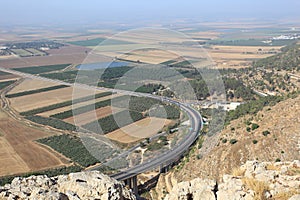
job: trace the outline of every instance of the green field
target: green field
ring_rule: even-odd
[[[94,38],[96,39],[91,39],[75,41],[67,42],[70,44],[81,46],[96,46],[100,44],[101,42],[104,45],[114,45],[129,44],[133,44],[134,43],[125,41],[110,39],[106,40],[106,38]]]
[[[33,122],[47,126],[50,126],[57,129],[63,130],[74,131],[76,130],[76,126],[75,126],[72,124],[67,123],[63,121],[54,118],[50,118],[39,116],[26,116],[25,118]]]
[[[8,81],[0,82],[0,90],[3,89],[8,86],[14,83],[16,80],[10,80],[12,81]]]
[[[64,69],[70,65],[71,64],[59,64],[57,65],[48,65],[44,66],[30,67],[18,68],[14,68],[12,69],[20,72],[22,72],[32,74],[36,74],[47,73],[53,71],[61,70]]]
[[[7,72],[0,71],[0,76],[2,76],[13,75],[11,73],[7,73]]]
[[[124,114],[128,112],[128,111],[125,110],[114,114],[89,123],[82,126],[84,128],[93,132],[97,133],[104,134],[108,133],[130,124],[133,122],[143,119],[144,117],[141,113],[133,111],[129,111],[129,113],[131,117],[129,118]],[[99,129],[99,125],[100,126],[102,130]],[[114,120],[117,119],[118,123]]]

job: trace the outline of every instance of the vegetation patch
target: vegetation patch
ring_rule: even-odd
[[[130,118],[128,118],[126,112],[127,114],[128,110],[126,110],[117,113],[113,115],[110,115],[106,117],[100,119],[89,123],[82,126],[84,128],[93,132],[98,133],[104,134],[108,133],[125,126],[131,124],[131,123],[142,119],[145,118],[141,113],[133,111],[129,111],[130,116]],[[115,121],[117,120],[118,122]]]
[[[63,121],[54,118],[50,118],[39,116],[27,116],[25,118],[33,122],[47,126],[50,126],[54,128],[63,130],[74,131],[76,130],[76,126],[75,126],[72,124],[67,123]]]
[[[82,166],[87,167],[91,165],[93,165],[99,161],[91,155],[84,145],[79,137],[72,136],[70,135],[64,134],[62,135],[49,137],[47,138],[40,139],[37,141],[48,146],[61,153],[72,160],[78,163]]]
[[[14,70],[25,73],[34,74],[38,74],[45,73],[53,71],[61,70],[64,69],[70,65],[71,64],[59,64],[55,65],[50,65],[42,66],[32,67],[16,68],[12,69]]]
[[[10,80],[12,81],[8,81],[0,82],[0,90],[1,90],[10,85],[14,83],[15,82],[17,81],[15,80]]]

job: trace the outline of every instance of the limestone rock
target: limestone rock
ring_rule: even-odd
[[[26,200],[33,199],[40,199],[59,200],[57,199],[76,200],[86,199],[89,200],[95,199],[108,200],[106,199],[115,200],[136,200],[136,198],[131,191],[126,188],[123,184],[111,178],[96,171],[92,171],[90,172],[86,172],[72,173],[68,175],[63,175],[50,178],[44,175],[42,176],[33,176],[26,178],[15,178],[10,185],[8,184],[0,188],[0,199],[22,199]]]
[[[200,200],[204,199],[221,200],[251,200],[263,198],[268,199],[278,199],[276,196],[284,193],[289,194],[299,193],[288,200],[300,200],[300,161],[286,162],[266,162],[248,161],[240,167],[241,174],[237,176],[229,175],[227,174],[223,175],[222,181],[218,184],[214,181],[207,179],[203,179],[197,178],[190,181],[182,182],[175,185],[169,193],[165,196],[164,200],[182,200],[195,199]]]

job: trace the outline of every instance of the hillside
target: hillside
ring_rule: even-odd
[[[179,171],[175,173],[175,176],[179,181],[188,180],[199,177],[206,178],[211,178],[219,180],[223,174],[232,172],[230,171],[236,167],[244,163],[248,160],[269,161],[289,161],[297,159],[300,159],[299,149],[300,141],[300,136],[299,132],[300,128],[300,118],[299,114],[300,110],[300,96],[293,99],[288,99],[281,102],[272,107],[266,107],[255,115],[253,116],[245,116],[233,121],[221,132],[218,144],[212,150],[209,154],[200,159],[197,159],[197,150],[192,156],[189,162]],[[210,138],[205,141],[208,143]]]

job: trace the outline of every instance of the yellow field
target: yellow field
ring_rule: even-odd
[[[13,98],[10,99],[11,105],[16,111],[21,112],[22,112],[42,107],[62,102],[69,100],[71,100],[73,96],[73,88],[71,87],[67,87],[69,88],[64,88],[50,91],[46,92],[29,95]],[[91,95],[91,92],[83,89],[78,89],[76,93],[76,98],[85,97],[83,96]]]
[[[171,123],[171,120],[169,120],[158,118],[153,117],[149,118],[146,118],[138,121],[132,124],[126,126],[120,129],[114,131],[107,134],[106,135],[107,138],[123,143],[130,143],[138,141],[144,138],[147,138],[152,136],[156,134],[165,126]]]
[[[112,95],[106,96],[98,99],[92,100],[87,101],[76,104],[76,106],[74,105],[75,109],[76,108],[83,106],[92,104],[98,102],[103,101],[108,99],[117,97],[118,96],[122,96],[119,94],[114,94]],[[52,110],[46,112],[40,113],[38,115],[46,117],[49,117],[51,115],[63,112],[69,110],[73,109],[72,108],[72,106],[64,106],[66,107],[59,108]]]
[[[112,112],[112,111],[117,112],[119,112],[123,109],[119,108],[113,108],[113,110],[110,106],[106,106],[95,110],[96,111],[92,111],[80,114],[76,116],[76,120],[75,117],[71,117],[64,120],[66,122],[73,124],[76,122],[76,125],[79,126],[86,124],[95,120],[98,119],[105,117],[113,113]]]
[[[60,156],[58,157],[56,153],[45,148],[34,141],[40,138],[51,136],[52,134],[32,128],[28,127],[13,119],[1,110],[0,111],[0,176],[8,175],[27,172],[47,169],[55,167],[65,166],[68,161]]]
[[[25,79],[25,80],[16,86],[11,90],[7,93],[10,94],[21,92],[23,92],[25,91],[38,89],[57,85],[59,85],[52,82],[48,82],[43,80],[31,79]]]

